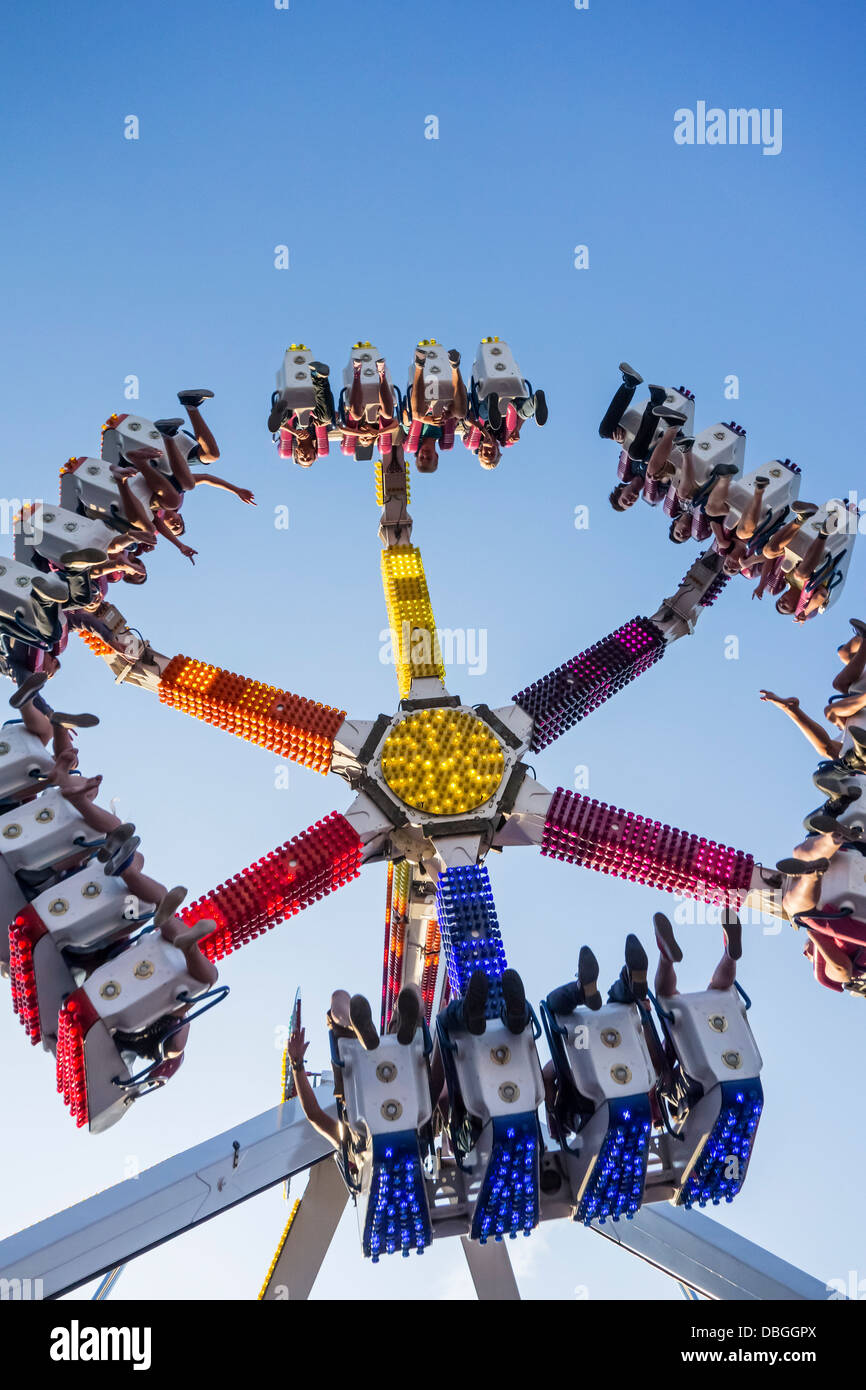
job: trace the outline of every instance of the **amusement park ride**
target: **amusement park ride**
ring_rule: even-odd
[[[347,1202],[357,1205],[363,1255],[421,1252],[434,1240],[459,1237],[479,1298],[519,1298],[504,1237],[529,1236],[541,1221],[563,1219],[583,1224],[674,1276],[685,1288],[712,1299],[824,1299],[826,1286],[693,1209],[735,1199],[746,1176],[762,1107],[761,1061],[739,987],[653,999],[654,1011],[631,1002],[559,1015],[546,1000],[521,1034],[509,1031],[500,1017],[506,957],[486,861],[492,853],[535,847],[545,856],[698,900],[781,915],[785,875],[757,864],[749,854],[572,791],[542,787],[526,763],[664,657],[671,644],[689,633],[728,582],[719,553],[707,548],[650,616],[637,616],[502,703],[470,705],[449,690],[420,552],[412,543],[408,460],[421,435],[408,421],[405,452],[397,429],[408,403],[397,390],[397,415],[374,468],[384,593],[396,656],[399,701],[394,712],[356,714],[238,676],[184,655],[164,656],[136,637],[110,603],[102,604],[100,629],[80,633],[121,682],[149,690],[164,703],[348,785],[349,802],[178,912],[213,963],[381,863],[386,869],[385,942],[379,1046],[332,1036],[332,1069],[317,1088],[347,1137],[339,1153],[304,1119],[287,1066],[278,1107],[0,1242],[0,1277],[41,1280],[45,1297],[56,1297],[110,1271],[99,1297],[126,1261],[280,1182],[308,1172],[260,1294],[262,1299],[307,1298]],[[153,904],[133,903],[120,880],[99,873],[94,858],[102,843],[47,781],[51,760],[34,736],[10,722],[0,744],[0,904],[12,926],[0,956],[12,981],[13,1005],[28,1035],[56,1057],[58,1087],[78,1125],[97,1132],[118,1121],[135,1100],[165,1084],[180,1063],[165,1042],[224,994],[183,973],[181,953],[153,927]],[[33,627],[26,594],[34,552],[56,563],[71,546],[105,548],[106,533],[123,528],[111,465],[145,440],[159,450],[163,441],[150,420],[121,414],[105,424],[101,459],[75,459],[63,469],[60,507],[41,505],[37,544],[22,530],[12,558],[0,559],[2,621]],[[474,406],[494,389],[503,405],[532,394],[504,341],[486,339],[477,350],[469,393]],[[436,1017],[481,968],[490,979],[486,1030],[452,1036]],[[453,1125],[437,1134],[428,1084],[434,1028],[450,1094],[478,1123],[470,1148]],[[314,402],[310,351],[293,343],[277,379],[278,393],[299,422],[309,421]],[[737,426],[716,424],[695,437],[699,484],[720,464],[742,465],[745,438]],[[865,916],[861,856],[844,854],[825,876],[825,901]],[[773,461],[762,541],[789,518],[801,475],[791,464]],[[854,536],[840,524],[832,531],[819,578],[835,601],[850,561]],[[426,1018],[410,1045],[388,1031],[398,995],[408,982],[420,989]],[[372,413],[377,410],[377,348],[362,342],[352,349]],[[544,1126],[538,1118],[546,1094],[536,1044],[544,1030],[559,1099]],[[430,341],[424,372],[429,400],[447,388],[448,362]],[[684,1088],[664,1091],[655,1059],[666,1048]],[[695,403],[688,392],[670,390],[665,405],[692,420]],[[342,419],[353,375],[351,359],[338,409]],[[317,428],[317,453],[328,452],[328,432]],[[640,424],[624,415],[627,442]]]

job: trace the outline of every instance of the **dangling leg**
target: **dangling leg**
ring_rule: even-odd
[[[866,631],[866,624],[854,618],[850,623],[855,629],[856,636],[848,646],[855,649],[847,656],[845,667],[835,678],[832,683],[834,688],[841,693],[847,694],[852,685],[860,681],[866,671],[866,642],[862,639]]]
[[[204,463],[216,462],[221,455],[213,435],[201,414],[199,408],[203,401],[213,397],[213,392],[206,389],[180,391],[177,398],[187,411],[191,426],[199,447],[199,458]]]
[[[738,915],[733,909],[725,908],[722,915],[722,921],[725,950],[711,977],[708,989],[725,990],[732,986],[736,977],[736,963],[742,954],[742,929]]]
[[[836,982],[842,984],[849,983],[854,975],[851,959],[843,949],[831,938],[820,932],[807,928],[807,935],[823,959],[827,976]]]
[[[394,412],[394,399],[392,389],[386,375],[386,364],[385,359],[377,359],[376,366],[378,375],[379,407],[380,419],[387,421],[393,420]]]
[[[668,463],[679,426],[675,424],[667,428],[655,446],[649,460],[647,467],[647,477],[657,479],[663,476]]]
[[[682,950],[676,940],[672,924],[665,914],[657,912],[653,919],[656,942],[659,952],[659,959],[654,980],[654,990],[657,996],[671,997],[679,993],[675,964],[681,961],[683,957]]]
[[[764,477],[758,477],[755,481],[753,493],[748,507],[742,516],[736,528],[736,535],[740,540],[747,541],[754,535],[762,518],[763,508],[763,494],[770,480]]]
[[[455,349],[451,349],[448,354],[452,369],[452,389],[453,397],[452,412],[455,419],[460,422],[468,416],[468,399],[467,390],[460,371],[460,353]]]

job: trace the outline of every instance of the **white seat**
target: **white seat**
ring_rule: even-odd
[[[664,1027],[687,1079],[700,1084],[704,1095],[691,1102],[684,1120],[677,1127],[679,1141],[671,1146],[676,1192],[671,1201],[687,1206],[733,1200],[744,1181],[762,1105],[762,1090],[759,1077],[763,1063],[747,1019],[745,1003],[734,987],[724,990],[711,990],[659,999],[659,1006],[671,1015]]]
[[[43,792],[34,800],[0,816],[0,854],[6,866],[14,873],[22,869],[38,869],[61,863],[86,845],[98,844],[105,838],[89,827],[55,787]]]
[[[452,367],[445,348],[432,340],[419,346],[427,354],[422,371],[422,379],[427,413],[434,413],[441,407],[448,406],[453,402]],[[407,399],[411,397],[414,380],[414,362],[410,365],[407,389]]]
[[[702,477],[706,478],[715,466],[734,464],[741,474],[744,466],[745,450],[745,436],[730,429],[728,425],[716,423],[696,435],[692,453],[696,471],[700,468]]]
[[[454,1062],[462,1096],[468,1112],[485,1123],[490,1119],[536,1110],[544,1096],[542,1073],[531,1029],[527,1028],[519,1035],[512,1034],[501,1021],[488,1021],[484,1035],[476,1036],[462,1031],[454,1036]]]
[[[729,502],[726,525],[733,530],[742,518],[750,503],[756,481],[759,476],[770,478],[770,484],[763,492],[761,517],[758,524],[759,531],[768,521],[768,512],[774,521],[783,514],[799,496],[801,475],[778,460],[774,460],[733,481],[728,494]],[[792,520],[794,516],[788,515],[785,520]]]
[[[633,1215],[641,1203],[648,1156],[651,1121],[649,1094],[657,1079],[641,1023],[638,1006],[607,1003],[597,1012],[581,1006],[569,1015],[553,1015],[553,1023],[565,1033],[560,1035],[573,1082],[581,1096],[595,1105],[594,1112],[586,1118],[575,1141],[562,1145],[574,1202],[574,1219],[586,1222]]]
[[[60,498],[61,506],[70,511],[81,509],[90,518],[116,524],[119,529],[126,529],[127,525],[118,484],[111,471],[112,466],[107,460],[83,457],[71,461],[61,476]],[[141,474],[130,480],[130,489],[148,511],[152,494]]]
[[[117,530],[101,522],[53,504],[35,503],[31,516],[31,524],[26,533],[20,532],[15,537],[15,555],[18,560],[25,563],[36,553],[58,566],[65,552],[86,548],[95,548],[106,552],[109,544],[117,539]]]
[[[38,571],[25,562],[4,555],[0,557],[0,614],[11,621],[19,618],[30,630],[35,630],[35,616],[30,596],[31,584]]]
[[[826,521],[830,529],[825,555],[832,557],[832,567],[824,561],[820,562],[819,570],[822,574],[822,583],[827,581],[831,573],[835,576],[827,602],[820,611],[825,612],[836,602],[844,586],[858,532],[858,513],[855,505],[838,499],[829,499],[815,514],[806,521],[786,549],[783,568],[791,572],[803,558]]]
[[[486,338],[481,341],[476,349],[472,372],[479,402],[492,393],[497,393],[503,408],[508,402],[528,396],[527,385],[508,343],[498,338]]]
[[[656,1082],[656,1075],[642,1028],[638,1006],[609,1003],[595,1011],[581,1006],[568,1016],[555,1016],[556,1023],[567,1031],[563,1040],[573,1080],[580,1094],[598,1106],[609,1100],[632,1094],[649,1092]]]
[[[313,409],[315,401],[310,364],[313,359],[312,351],[303,345],[292,344],[286,351],[281,366],[276,375],[276,386],[282,399],[297,416],[300,424],[306,426]]]
[[[762,1060],[748,1022],[745,1004],[734,986],[724,990],[709,990],[659,999],[660,1007],[672,1016],[667,1022],[668,1034],[682,1068],[686,1075],[709,1091],[716,1083],[758,1076],[762,1067]]]
[[[687,418],[681,428],[684,435],[691,435],[693,428],[695,401],[671,386],[667,390],[664,403],[667,409],[685,414]],[[624,413],[620,423],[625,432],[625,438],[622,447],[627,450],[632,444],[639,427],[645,409],[648,403],[648,398],[637,402],[633,402]],[[709,472],[709,466],[705,466],[701,454],[697,450],[693,453],[692,460],[696,480],[699,486],[704,480]],[[658,442],[667,427],[660,417],[652,435],[651,448]]]
[[[113,463],[123,463],[124,457],[130,451],[144,446],[160,451],[161,457],[153,460],[153,464],[167,474],[170,470],[163,438],[150,419],[129,414],[117,414],[110,417],[103,430],[101,448],[101,458]]]
[[[157,904],[136,901],[121,877],[117,875],[106,875],[101,864],[95,863],[83,868],[35,897],[30,905],[58,947],[89,948],[110,938],[123,927],[127,929],[152,914]]]
[[[347,1118],[351,1128],[359,1133],[365,1131],[372,1136],[408,1130],[417,1131],[430,1120],[432,1112],[427,1068],[421,1034],[417,1033],[410,1045],[398,1044],[395,1034],[383,1037],[378,1048],[369,1052],[355,1039],[340,1039],[338,1045],[343,1068],[343,1092]]]
[[[373,424],[378,419],[379,403],[379,382],[376,361],[384,355],[373,345],[367,343],[353,348],[342,374],[346,394],[344,400],[344,405],[347,412],[354,377],[353,358],[362,361],[361,378],[362,397],[367,421]],[[391,369],[386,366],[385,374],[387,382],[392,385]]]
[[[846,850],[835,854],[821,880],[821,893],[819,907],[834,910],[850,909],[852,922],[866,927],[866,857],[856,850]]]
[[[12,722],[4,724],[0,730],[0,801],[15,800],[16,796],[32,791],[34,784],[53,771],[54,759],[37,736],[27,731],[21,723]]]

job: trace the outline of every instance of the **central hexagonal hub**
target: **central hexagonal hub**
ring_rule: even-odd
[[[382,775],[391,792],[406,805],[430,815],[450,816],[474,810],[492,797],[502,784],[506,760],[502,746],[489,727],[475,715],[464,710],[432,707],[412,712],[396,723],[382,745],[380,760]]]

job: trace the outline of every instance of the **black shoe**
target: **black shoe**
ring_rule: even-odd
[[[190,389],[179,392],[177,397],[180,403],[187,408],[197,408],[207,399],[213,398],[214,394],[212,390],[203,389]]]
[[[489,978],[483,970],[475,970],[471,976],[462,1002],[463,1022],[468,1032],[476,1036],[483,1035],[486,1027],[486,1010],[489,991]]]
[[[846,812],[852,804],[859,800],[862,794],[862,788],[853,788],[840,791],[838,795],[833,796],[824,804],[823,811],[834,818],[838,818]]]
[[[99,717],[90,713],[71,714],[59,711],[53,711],[50,717],[51,724],[56,727],[69,729],[76,728],[90,728],[98,726],[100,722]]]
[[[635,1000],[647,999],[647,991],[648,957],[640,941],[635,935],[630,933],[626,938],[625,949],[625,965],[628,975],[628,983]]]
[[[732,909],[728,908],[722,912],[722,927],[726,953],[733,960],[739,960],[742,955],[742,926],[738,914]]]
[[[817,505],[806,502],[795,501],[791,505],[791,510],[798,521],[804,521],[814,515],[818,510]]]
[[[373,1023],[370,1003],[365,996],[358,994],[352,996],[350,1000],[349,1011],[350,1022],[353,1030],[365,1049],[369,1051],[376,1050],[379,1045],[379,1035]]]
[[[173,417],[169,418],[156,420],[154,422],[155,427],[163,437],[174,437],[183,425],[185,420],[181,417]]]
[[[271,410],[268,419],[267,427],[269,432],[273,434],[278,430],[290,412],[289,407],[282,397],[279,392],[274,392],[272,396]]]
[[[65,582],[55,575],[36,572],[31,581],[31,589],[40,597],[50,602],[61,603],[67,602],[69,598],[69,589]]]
[[[535,422],[538,426],[543,427],[547,423],[549,416],[548,408],[544,391],[540,389],[534,393],[535,409]]]
[[[584,945],[580,950],[579,955],[577,977],[582,993],[584,1002],[589,1009],[596,1011],[602,1007],[602,999],[598,987],[599,965],[594,953],[588,946]]]
[[[529,1021],[529,1015],[523,983],[517,972],[511,969],[506,969],[501,978],[504,1003],[504,1020],[507,1028],[513,1034],[518,1035],[523,1032]]]
[[[448,351],[447,355],[450,363],[453,367],[459,367],[461,362],[461,353],[456,349],[453,348]]]
[[[666,408],[664,404],[653,406],[652,413],[660,418],[669,426],[680,426],[687,422],[687,417],[684,413]]]
[[[407,987],[401,990],[396,1003],[397,1026],[396,1033],[398,1043],[404,1045],[410,1045],[414,1038],[420,1021],[420,1001],[416,990]]]
[[[863,830],[858,826],[848,826],[836,820],[833,816],[825,814],[819,812],[810,817],[810,828],[820,833],[827,833],[838,837],[847,842],[857,842],[863,838]]]
[[[850,736],[855,748],[857,756],[862,759],[866,757],[866,728],[856,727],[848,723],[846,727],[846,732]]]
[[[106,834],[104,843],[97,851],[96,858],[101,864],[109,861],[114,850],[127,841],[134,834],[135,828],[134,823],[125,823]]]
[[[133,835],[115,848],[105,863],[104,873],[109,876],[117,876],[124,867],[140,845],[140,837]]]
[[[49,679],[48,675],[43,672],[33,672],[26,678],[10,698],[9,702],[10,706],[16,709],[20,709],[36,696]]]
[[[67,551],[60,557],[60,565],[64,568],[74,570],[85,570],[104,563],[108,560],[108,553],[95,547]]]
[[[776,868],[786,875],[793,877],[805,876],[824,873],[829,867],[830,861],[825,858],[811,861],[801,860],[795,857],[789,857],[776,862]]]
[[[643,379],[627,362],[621,362],[618,367],[623,376],[623,384],[633,390],[643,383]]]
[[[660,912],[656,912],[653,918],[655,937],[661,955],[666,959],[675,963],[681,962],[683,958],[683,952],[676,940],[673,927],[667,916]]]
[[[666,388],[662,386],[650,384],[648,389],[652,406],[656,407],[665,403],[668,393]]]
[[[330,369],[329,365],[318,361],[311,361],[309,365],[311,373],[323,378],[329,377]]]
[[[675,445],[684,454],[692,451],[695,441],[695,437],[682,436],[675,439]]]
[[[500,409],[498,394],[492,393],[486,398],[488,409],[488,424],[493,431],[500,430],[502,423],[502,417]]]

